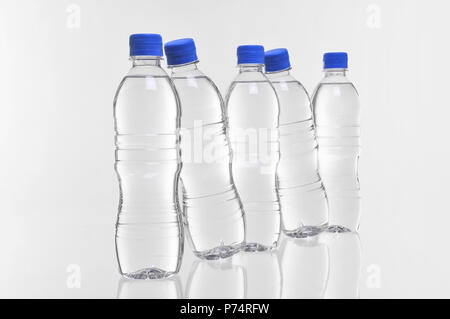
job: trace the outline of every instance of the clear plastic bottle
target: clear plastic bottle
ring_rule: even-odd
[[[272,85],[262,71],[264,63],[264,47],[257,45],[244,45],[237,48],[239,73],[229,88],[226,100],[229,131],[233,152],[233,177],[244,207],[246,220],[246,251],[261,251],[277,247],[280,234],[280,208],[278,194],[276,188],[276,171],[279,159],[278,121],[279,113],[278,99]]]
[[[358,177],[358,164],[360,149],[360,105],[358,92],[346,75],[348,62],[347,53],[325,53],[324,58],[324,64],[325,76],[316,89],[313,99],[313,111],[319,147],[318,149],[319,169],[328,196],[329,208],[329,231],[343,232],[348,231],[355,231],[359,228],[360,212],[360,187]]]
[[[136,34],[130,36],[130,54],[133,66],[120,84],[114,100],[114,106],[116,157],[115,167],[120,185],[120,193],[119,210],[116,227],[116,250],[121,274],[126,277],[140,279],[148,279],[163,278],[178,272],[183,252],[183,230],[177,206],[177,187],[181,164],[179,158],[179,137],[178,130],[180,118],[180,109],[177,95],[170,78],[160,66],[162,54],[162,40],[159,34]]]
[[[318,171],[317,160],[317,145],[309,96],[302,84],[290,75],[291,66],[287,49],[268,50],[265,55],[265,66],[266,74],[273,85],[279,98],[280,108],[279,130],[280,136],[280,160],[277,171],[278,181],[278,192],[280,197],[282,224],[282,228],[288,236],[300,238],[316,235],[328,224],[328,205],[325,191]]]
[[[241,250],[245,241],[245,226],[242,205],[234,184],[231,172],[231,152],[226,129],[224,104],[221,96],[216,86],[209,77],[205,76],[197,67],[198,61],[194,39],[179,39],[165,44],[165,50],[168,66],[172,69],[171,77],[179,95],[182,113],[181,120],[181,152],[183,165],[180,177],[183,217],[195,255],[201,258],[208,259],[226,258]]]

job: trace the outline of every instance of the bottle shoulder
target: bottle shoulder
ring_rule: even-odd
[[[346,75],[345,76],[341,75],[332,75],[330,76],[324,76],[322,80],[321,80],[319,84],[351,84],[352,82],[350,78]]]
[[[142,101],[152,96],[151,100],[158,102],[158,99],[163,99],[169,103],[178,104],[178,96],[175,88],[169,76],[162,68],[155,66],[139,66],[137,67],[132,67],[126,75],[122,79],[117,88],[113,103],[116,104],[120,101],[134,99],[137,101]]]
[[[359,120],[359,114],[361,105],[359,95],[353,83],[347,79],[346,81],[331,82],[329,81],[320,82],[315,91],[312,100],[312,107],[316,124],[324,125],[324,123],[332,122],[339,123],[346,123],[346,126],[353,119],[356,124]]]
[[[189,70],[187,71],[172,73],[171,77],[178,94],[182,111],[181,124],[183,128],[191,128],[200,123],[204,125],[223,123],[224,113],[223,111],[224,107],[222,96],[214,82],[207,76],[199,70]]]
[[[289,73],[278,74],[274,73],[267,73],[266,75],[269,80],[273,83],[284,82],[299,82]]]
[[[194,78],[197,77],[207,77],[202,71],[197,68],[193,69],[190,69],[174,72],[171,73],[171,78],[174,79]]]
[[[278,97],[280,106],[280,125],[283,125],[304,122],[311,119],[312,116],[309,96],[303,85],[293,77],[288,75],[286,76],[278,77],[275,79],[269,77],[274,87]]]
[[[319,94],[329,95],[328,91],[333,91],[335,96],[343,96],[339,93],[345,92],[347,96],[348,95],[354,95],[358,98],[359,94],[355,86],[349,77],[345,76],[325,76],[318,84],[314,90],[312,96],[313,104]]]
[[[242,83],[249,82],[270,82],[266,75],[261,72],[239,72],[233,80],[233,83],[238,82]]]
[[[252,77],[243,76],[240,73],[236,78],[229,86],[225,100],[227,109],[230,114],[248,113],[249,116],[254,117],[265,116],[262,114],[273,114],[277,119],[279,114],[279,99],[273,84],[263,75],[256,77],[252,76]]]
[[[309,95],[306,89],[301,82],[297,80],[291,76],[287,76],[278,78],[274,79],[269,78],[277,93],[278,94],[291,95],[289,94],[303,95],[309,98]]]
[[[125,77],[137,77],[141,76],[143,77],[147,76],[160,77],[169,77],[165,70],[158,66],[148,65],[144,65],[140,66],[135,66],[131,68],[128,72]]]
[[[267,99],[260,101],[263,103],[273,103],[275,100],[278,105],[278,97],[275,89],[273,84],[268,80],[245,80],[239,79],[233,81],[230,85],[227,92],[225,102],[229,103],[233,98],[240,99],[244,98],[250,101],[255,99],[259,99],[263,96]]]
[[[180,95],[184,95],[184,93],[191,95],[206,95],[210,98],[216,97],[222,103],[222,96],[218,88],[212,79],[206,75],[201,71],[199,69],[175,74],[171,74],[171,78],[177,90]]]

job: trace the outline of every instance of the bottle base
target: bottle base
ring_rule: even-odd
[[[196,251],[193,253],[199,258],[209,260],[214,260],[227,258],[232,256],[240,251],[241,251],[244,246],[244,244],[242,243],[238,243],[240,244],[236,244],[227,246],[219,246],[209,250],[205,251],[198,252]]]
[[[326,224],[325,226],[303,226],[295,230],[291,231],[286,231],[285,229],[284,233],[288,236],[294,238],[304,238],[316,236],[320,234],[324,229],[328,229],[327,228]]]
[[[324,231],[334,233],[342,233],[351,232],[353,231],[343,226],[336,225],[332,225],[327,227],[326,227]]]
[[[273,246],[266,246],[256,243],[248,243],[244,246],[243,251],[248,252],[261,252],[271,250],[276,248],[277,246],[276,242]]]
[[[142,269],[132,273],[122,273],[122,276],[129,279],[138,279],[142,280],[149,279],[161,279],[169,277],[175,274],[175,272],[169,272],[156,268],[145,268],[147,269]]]

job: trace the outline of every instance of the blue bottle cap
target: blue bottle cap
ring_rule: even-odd
[[[180,39],[172,41],[165,43],[164,48],[165,54],[167,58],[167,64],[170,66],[176,65],[180,65],[193,62],[198,60],[195,43],[192,38],[183,38],[185,39]]]
[[[239,64],[264,64],[264,47],[260,45],[242,45],[237,48],[238,65]]]
[[[330,52],[324,54],[323,59],[324,65],[324,69],[336,69],[343,68],[347,69],[348,67],[348,56],[346,52]]]
[[[265,52],[265,68],[266,72],[275,72],[289,69],[291,67],[290,63],[288,50],[285,48],[278,48],[280,49],[276,49],[270,50]]]
[[[130,56],[163,56],[162,43],[162,38],[160,34],[132,34],[129,39],[130,51]]]

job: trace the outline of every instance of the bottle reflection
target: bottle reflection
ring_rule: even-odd
[[[325,293],[328,278],[329,268],[329,255],[327,246],[319,241],[317,236],[304,239],[298,239],[287,237],[284,238],[281,245],[281,261],[283,277],[283,281],[282,298],[301,299],[311,298],[316,299],[323,298]]]
[[[196,260],[193,264],[188,280],[186,290],[186,297],[193,299],[197,298],[212,299],[225,299],[244,298],[245,294],[245,278],[244,269],[241,267],[232,263],[232,258],[226,258],[228,259],[212,260]]]
[[[118,299],[179,299],[183,298],[181,285],[179,277],[176,275],[169,278],[157,280],[137,280],[122,278],[119,282],[117,296]]]
[[[330,268],[327,287],[325,294],[325,298],[330,299],[352,299],[359,298],[359,284],[361,269],[361,250],[360,239],[358,233],[352,233],[324,233],[321,235],[328,248],[330,259]]]
[[[234,256],[233,261],[236,264],[241,266],[245,271],[245,281],[246,285],[245,294],[245,298],[250,299],[277,299],[281,297],[281,289],[283,281],[277,251],[265,251],[263,252],[242,252]]]

